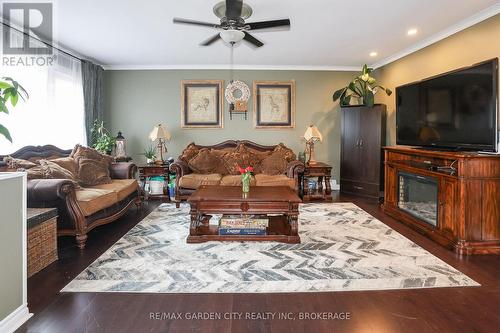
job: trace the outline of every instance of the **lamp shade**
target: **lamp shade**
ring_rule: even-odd
[[[318,141],[322,142],[322,135],[319,131],[317,127],[314,125],[310,125],[306,130],[304,134],[304,139],[305,137],[306,141],[309,141],[313,139],[320,140]]]
[[[150,132],[149,137],[151,141],[154,141],[158,139],[169,140],[170,140],[171,136],[171,134],[159,124],[159,125],[154,127],[152,131]]]

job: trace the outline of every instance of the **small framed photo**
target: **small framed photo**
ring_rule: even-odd
[[[223,128],[223,80],[183,80],[181,83],[181,128]]]
[[[253,86],[253,105],[255,128],[295,128],[295,81],[254,81]]]

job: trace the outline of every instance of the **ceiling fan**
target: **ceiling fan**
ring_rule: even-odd
[[[253,31],[261,29],[280,28],[290,28],[290,19],[285,19],[264,21],[248,23],[245,20],[249,18],[253,13],[252,8],[241,0],[225,0],[215,5],[213,9],[214,14],[220,18],[220,24],[211,23],[187,19],[177,18],[173,18],[173,23],[195,25],[209,27],[221,30],[220,32],[199,44],[203,46],[208,46],[221,39],[230,44],[234,44],[244,40],[250,43],[256,47],[260,47],[265,44],[250,34],[249,31]]]

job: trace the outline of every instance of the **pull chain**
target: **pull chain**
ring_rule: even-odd
[[[233,83],[234,79],[233,74],[234,56],[234,44],[236,43],[231,43],[230,54],[230,83]]]

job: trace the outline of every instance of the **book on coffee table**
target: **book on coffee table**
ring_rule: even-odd
[[[219,226],[225,228],[264,228],[264,229],[268,227],[269,220],[266,215],[223,215],[219,222]]]
[[[266,235],[267,233],[266,228],[219,228],[219,235]]]

